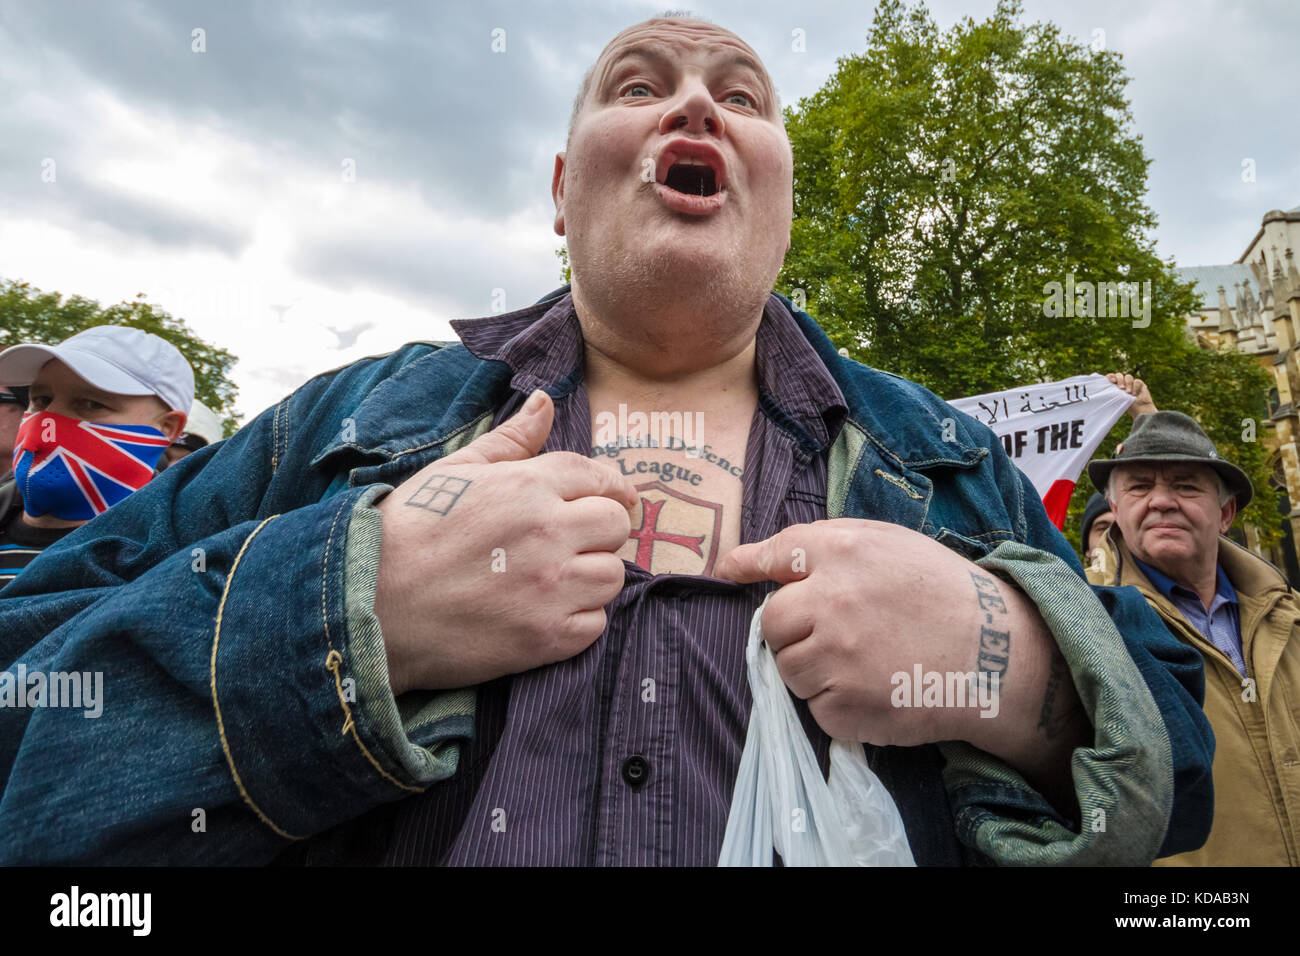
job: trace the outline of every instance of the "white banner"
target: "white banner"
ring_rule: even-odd
[[[951,405],[989,426],[1001,439],[1008,455],[1032,482],[1043,501],[1048,516],[1059,529],[1064,526],[1069,500],[1079,475],[1103,439],[1136,398],[1098,374],[1092,374],[949,401]]]

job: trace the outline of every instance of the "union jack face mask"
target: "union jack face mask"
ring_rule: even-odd
[[[34,517],[49,515],[66,521],[90,520],[145,485],[154,475],[154,468],[171,440],[153,426],[95,423],[39,410],[23,417],[17,435],[12,466],[26,513]]]

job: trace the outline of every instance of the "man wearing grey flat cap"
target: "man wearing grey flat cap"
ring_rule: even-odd
[[[1296,727],[1300,709],[1300,598],[1276,567],[1223,536],[1254,493],[1246,473],[1220,457],[1212,441],[1192,418],[1174,410],[1138,416],[1130,436],[1118,447],[1115,458],[1089,462],[1088,473],[1096,487],[1103,489],[1115,519],[1101,543],[1103,553],[1087,574],[1094,585],[1136,586],[1177,637],[1201,651],[1205,668],[1205,711],[1217,739],[1213,768],[1215,815],[1211,834],[1203,848],[1155,861],[1161,865],[1300,865],[1300,732]]]

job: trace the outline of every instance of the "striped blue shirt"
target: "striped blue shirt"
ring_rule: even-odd
[[[1135,561],[1158,591],[1175,605],[1187,621],[1204,637],[1227,656],[1240,675],[1247,676],[1247,671],[1242,649],[1238,601],[1235,591],[1222,566],[1216,563],[1217,578],[1215,595],[1208,611],[1197,592],[1180,585],[1166,575],[1135,557]]]

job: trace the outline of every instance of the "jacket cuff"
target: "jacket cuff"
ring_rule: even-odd
[[[370,598],[370,617],[378,565],[378,512],[370,505],[388,486],[374,486],[346,491],[321,503],[264,519],[243,542],[225,581],[214,626],[209,677],[219,736],[227,767],[245,804],[266,825],[283,838],[298,839],[353,818],[375,806],[417,793],[454,772],[459,751],[456,739],[467,735],[472,724],[472,709],[449,707],[440,720],[424,723],[423,746],[408,740],[398,728],[378,622],[352,621],[345,605],[349,587]],[[357,539],[362,562],[355,571],[348,567],[347,544],[355,517],[369,509],[375,520]]]
[[[363,718],[369,723],[386,753],[414,779],[426,785],[452,776],[456,768],[459,747],[454,739],[471,737],[476,703],[474,688],[438,691],[410,691],[395,700],[389,681],[386,650],[379,620],[374,610],[382,536],[382,517],[375,505],[392,489],[390,485],[369,485],[354,507],[345,548],[345,610],[353,653],[357,697]]]
[[[976,563],[1012,581],[1035,605],[1054,637],[1069,668],[1078,695],[1095,731],[1094,745],[1075,749],[1070,764],[1080,817],[1077,833],[1020,774],[998,758],[963,742],[941,744],[947,762],[943,777],[955,809],[957,831],[962,840],[999,864],[1148,865],[1157,854],[1170,819],[1174,796],[1171,746],[1159,708],[1109,616],[1085,580],[1057,556],[1014,542],[1005,542]]]

